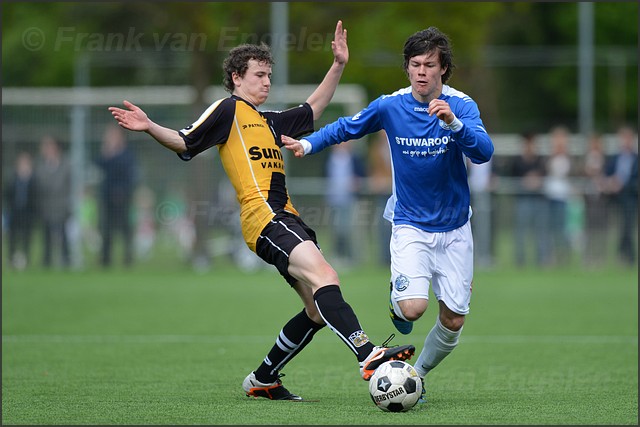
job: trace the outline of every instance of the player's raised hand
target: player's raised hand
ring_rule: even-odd
[[[349,58],[349,52],[347,42],[347,30],[343,28],[341,19],[337,23],[334,36],[334,40],[330,43],[333,51],[335,61],[340,64],[343,65],[347,63]]]
[[[439,99],[433,99],[428,106],[428,114],[431,116],[436,115],[439,119],[444,121],[446,124],[450,124],[455,120],[455,116],[451,110],[450,105],[446,101]]]
[[[133,131],[145,131],[149,130],[150,122],[145,112],[137,106],[126,100],[122,102],[127,109],[123,109],[116,107],[108,107],[109,110],[120,126]]]
[[[280,136],[284,147],[293,152],[295,157],[301,158],[305,155],[303,147],[299,140],[297,140],[285,135]]]

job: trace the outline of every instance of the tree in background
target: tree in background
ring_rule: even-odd
[[[435,24],[456,41],[457,68],[452,78],[463,91],[472,89],[483,108],[485,123],[494,132],[518,132],[523,128],[549,128],[552,122],[561,121],[571,126],[576,121],[577,101],[577,77],[575,61],[578,26],[578,3],[418,2],[327,2],[320,7],[312,2],[292,2],[289,6],[289,32],[292,39],[288,47],[297,53],[290,56],[290,79],[293,84],[317,81],[327,59],[317,51],[328,48],[330,23],[341,18],[349,28],[349,38],[354,54],[342,83],[362,84],[369,93],[384,93],[407,82],[397,66],[396,52],[406,37],[417,30]],[[269,3],[238,2],[192,3],[150,3],[3,3],[3,73],[5,86],[73,86],[74,63],[79,54],[87,53],[102,58],[91,67],[90,83],[96,86],[194,84],[198,89],[221,82],[220,62],[227,49],[244,41],[269,40]],[[598,115],[596,126],[603,131],[612,131],[621,121],[637,122],[637,68],[638,6],[635,2],[596,3],[594,4],[596,63],[596,105],[607,105],[607,113]],[[140,35],[140,50],[90,52],[90,37],[81,38],[80,34],[92,35],[125,34]],[[180,49],[181,36],[187,44],[200,34],[205,35],[204,44]],[[312,44],[311,34],[321,39]],[[62,42],[64,35],[72,39]]]

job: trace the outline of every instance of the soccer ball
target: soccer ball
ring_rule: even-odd
[[[408,363],[403,361],[387,361],[379,366],[375,371],[369,382],[369,390],[371,398],[378,408],[384,411],[391,412],[404,412],[409,410],[416,405],[420,397],[422,390],[422,382],[414,367]]]

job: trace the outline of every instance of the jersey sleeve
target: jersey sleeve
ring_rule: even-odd
[[[187,147],[186,151],[177,155],[182,159],[186,161],[190,160],[198,154],[210,148],[215,145],[221,144],[227,141],[232,124],[235,112],[235,100],[231,98],[225,98],[215,102],[201,115],[197,121],[179,131],[180,136],[183,138]]]
[[[493,143],[485,128],[480,116],[479,110],[475,102],[469,98],[465,100],[462,100],[454,112],[456,116],[464,125],[460,131],[455,133],[455,140],[463,152],[473,163],[479,164],[489,161],[494,151]]]
[[[309,136],[304,138],[311,143],[312,149],[310,154],[316,153],[331,145],[337,144],[351,140],[360,138],[368,134],[379,131],[382,127],[378,110],[380,101],[381,97],[372,102],[365,108],[352,117],[342,117],[334,122],[323,127]]]
[[[278,137],[278,143],[280,135],[286,135],[293,138],[297,138],[314,130],[313,111],[311,107],[307,102],[302,105],[282,111],[266,111],[261,113],[269,122]]]

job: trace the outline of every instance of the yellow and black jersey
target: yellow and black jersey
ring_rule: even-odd
[[[215,102],[192,124],[179,131],[187,146],[187,151],[179,154],[181,159],[189,160],[199,153],[217,145],[223,166],[236,192],[241,208],[240,216],[243,236],[248,246],[254,251],[258,237],[263,229],[278,212],[285,211],[298,214],[291,202],[286,188],[283,156],[281,150],[281,135],[297,137],[313,131],[313,112],[309,104],[278,112],[272,111],[259,112],[254,106],[236,95]]]

